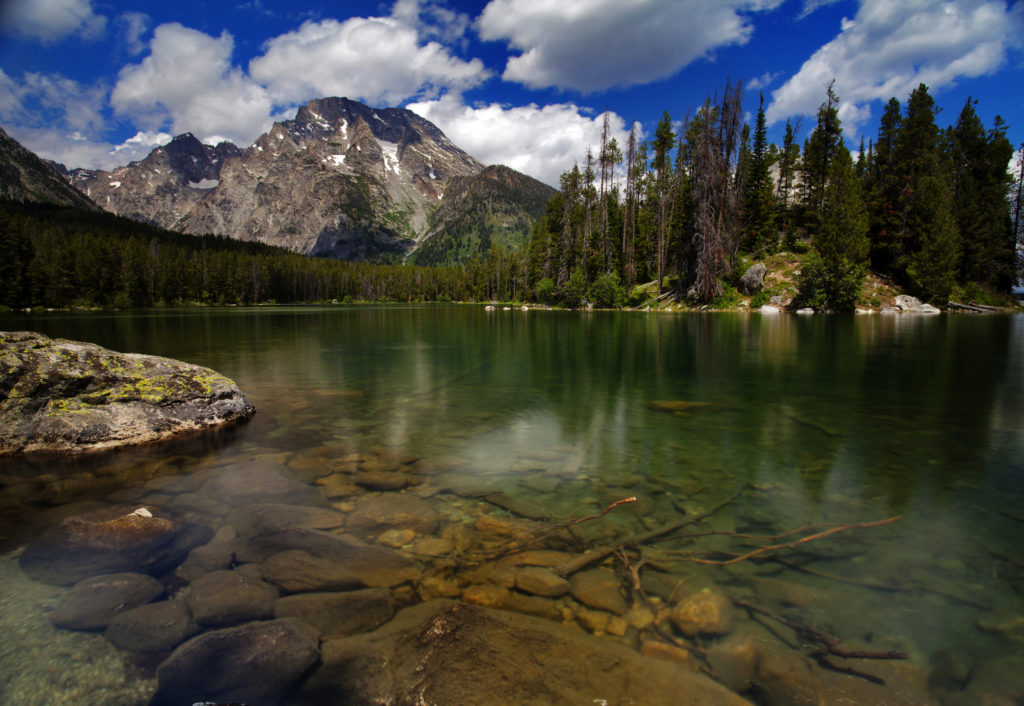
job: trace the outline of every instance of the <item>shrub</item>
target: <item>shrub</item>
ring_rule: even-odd
[[[626,294],[615,273],[611,273],[599,276],[589,289],[588,296],[591,302],[598,308],[615,308],[623,306],[626,300]]]
[[[534,294],[537,301],[541,303],[550,304],[554,302],[557,294],[556,286],[552,277],[544,277],[534,286]]]
[[[585,279],[581,268],[576,268],[572,273],[562,288],[560,299],[563,305],[573,308],[579,307],[583,305],[587,289]]]

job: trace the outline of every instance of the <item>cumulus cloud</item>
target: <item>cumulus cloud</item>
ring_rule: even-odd
[[[211,140],[222,136],[245,145],[270,127],[273,102],[268,91],[231,64],[233,37],[225,31],[216,38],[173,22],[158,26],[150,43],[150,53],[142,62],[123,68],[110,99],[115,111],[146,130],[158,130],[169,126],[174,133],[193,132],[200,140]]]
[[[130,55],[137,55],[145,51],[146,45],[142,38],[149,26],[150,18],[146,13],[138,12],[126,12],[117,16],[114,21],[119,31],[124,47]]]
[[[74,131],[92,136],[100,134],[106,127],[102,112],[107,88],[101,83],[90,85],[81,83],[58,74],[49,74],[29,72],[17,80],[0,70],[0,120],[33,128],[58,127],[66,131]]]
[[[584,160],[588,146],[596,152],[599,148],[603,116],[586,116],[577,105],[569,103],[508,107],[495,103],[475,107],[465,105],[460,98],[448,95],[438,99],[408,104],[407,108],[436,124],[455,144],[486,164],[504,164],[557,188],[561,173]],[[622,117],[611,112],[609,122],[614,137],[624,146],[629,135]]]
[[[438,41],[421,42],[421,30],[425,27],[438,27],[437,23],[424,23],[422,12],[416,3],[400,3],[395,7],[398,14],[387,17],[351,18],[343,22],[331,19],[305,22],[296,30],[270,40],[263,55],[252,60],[249,65],[250,75],[265,85],[276,102],[285,103],[323,96],[344,96],[375,104],[394,104],[411,97],[433,97],[445,91],[461,92],[480,84],[490,75],[479,59],[465,61],[455,56]],[[458,25],[459,19],[453,14],[450,18],[442,13],[441,20],[448,19]]]
[[[745,13],[774,8],[783,0],[641,0],[633,2],[618,0],[491,0],[476,22],[476,29],[483,40],[505,40],[521,54],[508,59],[503,75],[506,81],[517,82],[533,88],[555,87],[591,92],[618,86],[641,84],[670,76],[689,63],[709,55],[715,48],[747,42],[754,30]]]
[[[934,0],[863,0],[855,18],[843,20],[840,34],[815,52],[792,78],[772,94],[773,100],[766,113],[770,123],[798,114],[813,115],[824,98],[826,85],[834,77],[840,100],[840,118],[855,127],[871,115],[871,102],[896,97],[903,101],[919,83],[926,83],[933,92],[962,78],[975,77],[995,72],[1005,61],[1008,48],[1018,43],[1024,32],[1024,8],[990,0],[956,0],[941,2]]]
[[[168,143],[172,137],[165,133],[140,133],[118,145],[100,140],[92,140],[77,132],[69,133],[60,129],[14,126],[8,131],[18,142],[42,158],[52,160],[71,168],[80,167],[109,170],[143,158],[155,147]]]
[[[86,39],[97,39],[103,36],[106,24],[106,18],[93,12],[91,0],[11,0],[0,5],[0,24],[7,30],[48,42],[59,40],[76,33]]]

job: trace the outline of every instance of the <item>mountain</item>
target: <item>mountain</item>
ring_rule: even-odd
[[[462,229],[467,222],[452,203],[453,197],[481,212],[483,205],[466,194],[478,187],[489,195],[480,198],[510,219],[528,221],[536,206],[501,201],[519,195],[555,191],[519,173],[502,180],[521,184],[498,195],[489,178],[473,181],[485,173],[485,166],[451,143],[437,126],[405,109],[375,109],[344,98],[323,98],[300,107],[295,119],[278,123],[246,149],[225,142],[215,146],[204,145],[191,134],[180,135],[142,160],[111,171],[73,170],[70,182],[107,211],[189,234],[212,233],[284,247],[298,253],[350,260],[403,261],[414,250],[448,234],[445,222]],[[482,223],[503,218],[476,216],[469,220]],[[430,261],[455,261],[445,255]],[[460,243],[472,237],[459,235]]]
[[[48,203],[64,206],[70,206],[93,211],[98,210],[96,205],[69,184],[55,168],[38,157],[0,129],[0,199],[27,202]]]
[[[556,193],[554,189],[538,181],[504,166],[489,166],[478,174],[467,177],[455,177],[450,180],[442,203],[433,216],[420,245],[409,258],[410,263],[422,265],[447,265],[456,264],[476,255],[484,256],[494,244],[510,251],[518,250],[527,243],[534,223],[542,216],[548,200]]]

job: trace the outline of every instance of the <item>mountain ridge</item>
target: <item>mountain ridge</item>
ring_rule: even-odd
[[[226,141],[210,147],[187,132],[154,149],[146,158],[109,171],[71,169],[69,181],[106,211],[189,234],[214,233],[284,247],[302,254],[352,260],[401,262],[425,244],[444,235],[443,224],[451,218],[436,218],[445,208],[446,192],[453,182],[461,194],[468,180],[488,168],[452,143],[437,126],[409,110],[398,108],[376,109],[346,98],[313,99],[299,108],[294,119],[277,123],[245,149]],[[556,191],[529,177],[517,173],[515,180],[528,186],[505,193],[514,203],[495,203],[497,210],[518,213],[516,235],[508,240],[512,246],[521,247],[547,199]],[[528,194],[527,202],[516,204],[517,193]],[[434,257],[432,261],[454,262],[451,257]]]

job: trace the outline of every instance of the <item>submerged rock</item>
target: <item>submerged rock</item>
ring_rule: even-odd
[[[81,630],[92,630],[104,628],[119,612],[145,604],[164,593],[163,586],[155,579],[147,575],[134,573],[120,573],[93,577],[80,582],[67,592],[50,617],[51,623],[57,627]]]
[[[45,452],[59,453],[93,451],[156,441],[245,419],[255,413],[255,408],[231,380],[210,369],[162,357],[116,352],[92,344],[52,338],[34,332],[0,332],[0,455]]]
[[[731,601],[721,592],[705,589],[685,597],[672,609],[669,618],[682,633],[690,637],[701,635],[724,635],[731,631],[733,622]]]
[[[430,503],[413,495],[403,494],[382,494],[359,501],[352,512],[348,516],[346,523],[347,528],[354,532],[365,533],[379,532],[391,529],[407,529],[420,534],[431,534],[438,526],[440,518],[438,513]]]
[[[193,638],[178,647],[157,669],[158,689],[150,702],[150,706],[176,706],[206,701],[239,702],[254,706],[269,706],[279,704],[282,696],[317,660],[319,655],[317,630],[301,621],[291,617],[208,632]]]
[[[199,578],[192,584],[188,600],[189,607],[195,620],[202,625],[223,626],[272,617],[274,613],[274,604],[278,597],[276,589],[267,583],[249,577],[237,571],[216,571]]]
[[[292,617],[297,618],[316,628],[321,636],[337,636],[357,634],[375,629],[391,619],[394,613],[389,590],[380,588],[330,593],[309,593],[287,596],[278,600],[275,605],[275,618]]]
[[[438,599],[400,611],[391,622],[372,633],[325,641],[322,650],[322,664],[303,686],[304,703],[342,703],[356,705],[387,703],[473,704],[480,706],[512,704],[644,704],[648,706],[738,706],[747,702],[706,677],[661,660],[647,659],[624,645],[589,636],[547,620]]]
[[[117,614],[108,625],[105,634],[108,640],[121,649],[136,652],[156,652],[172,649],[199,631],[198,625],[192,620],[191,612],[184,600],[177,599],[143,605]]]
[[[29,543],[19,561],[22,570],[33,579],[49,584],[70,585],[92,576],[124,572],[134,572],[156,575],[174,567],[195,547],[207,542],[213,534],[208,527],[185,522],[165,512],[129,506],[115,506],[67,518]]]

